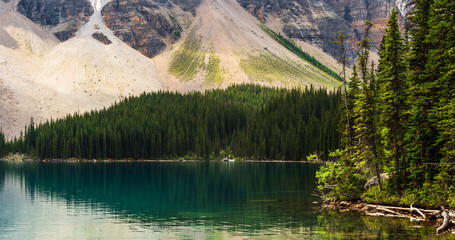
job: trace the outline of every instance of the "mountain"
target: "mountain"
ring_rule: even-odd
[[[84,112],[109,106],[115,101],[119,99],[144,92],[156,91],[165,88],[153,61],[130,47],[120,40],[102,23],[100,9],[95,11],[87,23],[81,25],[72,38],[62,42],[48,29],[38,25],[15,10],[17,2],[13,1],[6,3],[0,0],[0,110],[0,125],[8,138],[19,136],[19,132],[29,123],[32,116],[36,122],[65,116],[76,111]],[[92,37],[95,32],[103,33],[112,43],[108,46]]]
[[[355,8],[354,1],[325,1],[308,0],[305,6],[301,0],[290,1],[195,0],[0,0],[0,90],[2,94],[0,124],[8,137],[17,136],[32,116],[36,122],[64,116],[75,111],[81,112],[105,107],[122,98],[150,91],[165,90],[184,92],[214,88],[223,88],[236,83],[254,83],[262,85],[282,87],[301,87],[310,85],[332,89],[341,83],[322,68],[301,58],[287,46],[282,45],[263,30],[267,27],[279,34],[283,34],[293,38],[287,42],[310,54],[323,65],[339,73],[340,67],[334,58],[337,50],[330,44],[337,29],[349,29],[351,46],[361,34],[361,18],[372,19],[386,18],[386,10],[397,3],[388,6],[381,5],[380,1],[372,1],[363,7]],[[349,19],[346,14],[339,18],[342,7],[350,9]],[[382,6],[373,7],[374,2]]]
[[[332,56],[337,58],[338,52],[338,47],[332,42],[336,37],[339,32],[343,32],[347,37],[348,46],[347,51],[348,62],[352,64],[356,56],[355,51],[357,50],[356,43],[360,41],[364,33],[363,29],[365,20],[372,22],[375,26],[371,31],[369,37],[373,47],[373,51],[377,52],[380,46],[390,11],[394,8],[400,10],[400,24],[404,28],[404,18],[408,13],[409,9],[408,4],[409,0],[302,0],[238,0],[241,6],[243,7],[260,21],[276,31],[280,31],[288,37],[308,43],[321,49]]]

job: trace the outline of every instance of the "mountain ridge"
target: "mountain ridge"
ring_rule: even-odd
[[[390,0],[388,1],[376,0],[270,0],[237,0],[245,9],[259,20],[270,28],[278,32],[281,32],[288,37],[310,43],[320,48],[325,52],[334,57],[338,57],[338,48],[333,42],[340,31],[347,36],[347,57],[348,63],[352,64],[356,56],[356,43],[360,41],[363,35],[364,21],[371,21],[375,26],[371,31],[369,37],[373,47],[373,51],[377,52],[379,49],[388,17],[392,8],[396,8],[400,10],[400,24],[404,28],[404,18],[410,9],[407,7],[409,0]]]
[[[76,111],[81,112],[104,108],[125,97],[161,90],[184,92],[197,91],[214,88],[225,88],[232,84],[247,83],[279,87],[300,87],[312,85],[318,88],[335,88],[340,82],[296,56],[267,35],[259,28],[260,23],[235,0],[222,1],[218,0],[170,0],[148,1],[70,0],[81,2],[88,2],[93,13],[89,18],[84,18],[86,9],[78,8],[78,20],[77,30],[68,39],[59,39],[53,26],[41,26],[20,14],[17,7],[23,0],[13,0],[7,3],[0,2],[3,19],[0,29],[0,50],[0,91],[9,97],[0,100],[0,124],[9,139],[18,135],[29,122],[32,116],[36,122],[65,116]],[[308,50],[321,62],[340,72],[339,66],[333,58],[305,42],[297,41],[299,45]],[[110,25],[106,15],[111,14],[117,3],[128,11],[120,15],[114,14],[120,19]],[[59,17],[59,26],[75,19]],[[161,48],[149,48],[157,45],[155,39],[162,41]],[[151,39],[151,44],[145,43],[141,34]],[[121,36],[135,36],[129,39]],[[26,0],[38,2],[42,0]]]

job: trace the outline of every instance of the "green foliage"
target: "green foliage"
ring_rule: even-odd
[[[329,151],[338,147],[339,137],[336,127],[338,116],[337,106],[340,96],[339,92],[329,93],[323,89],[290,90],[286,89],[265,88],[252,85],[238,85],[222,90],[211,90],[204,93],[196,92],[183,95],[178,93],[162,92],[143,94],[138,97],[130,97],[106,109],[68,116],[64,119],[52,120],[36,126],[32,123],[23,136],[15,141],[6,142],[6,150],[24,152],[42,158],[68,158],[103,159],[107,158],[116,159],[176,159],[180,157],[190,156],[202,159],[212,159],[228,153],[237,157],[255,159],[273,159],[304,160],[309,153],[316,152],[326,158]]]
[[[333,198],[343,198],[347,194],[341,189],[349,189],[348,176],[356,174],[362,175],[358,179],[378,176],[385,170],[391,177],[378,186],[372,187],[360,195],[364,201],[385,204],[418,206],[426,208],[455,207],[455,87],[454,83],[455,63],[455,23],[454,18],[455,2],[445,0],[424,0],[415,2],[416,6],[413,18],[414,27],[411,33],[410,51],[406,49],[398,27],[396,10],[392,10],[381,48],[378,82],[375,78],[375,74],[367,68],[369,41],[365,36],[360,43],[359,59],[358,66],[362,82],[358,81],[356,68],[351,83],[352,87],[347,94],[348,104],[352,105],[353,128],[355,133],[353,144],[347,144],[347,130],[350,126],[343,123],[344,156],[334,163],[322,168],[318,176],[322,185],[336,185],[329,193]],[[366,31],[373,26],[367,23]]]
[[[316,154],[310,154],[306,157],[306,161],[311,162],[319,162],[321,161],[320,157]]]
[[[341,160],[336,162],[327,162],[317,171],[316,176],[318,180],[319,188],[321,191],[328,187],[329,191],[326,195],[327,197],[339,200],[358,200],[363,192],[363,187],[366,182],[366,178],[361,172],[356,169],[347,167]]]
[[[363,193],[361,197],[363,201],[379,204],[391,204],[399,206],[408,206],[413,205],[413,206],[431,209],[437,209],[443,206],[450,209],[455,208],[455,188],[453,176],[448,175],[447,172],[443,172],[438,174],[433,181],[427,181],[419,188],[414,188],[408,187],[402,192],[397,192],[390,186],[385,186],[384,190],[380,191],[377,186],[373,186],[364,193]]]
[[[334,78],[340,81],[344,79],[340,76],[335,72],[317,60],[312,56],[309,54],[305,52],[298,46],[297,46],[293,40],[275,32],[269,28],[264,25],[260,25],[264,32],[266,33],[272,38],[286,48],[292,52],[300,58],[310,63],[324,72],[328,74]]]

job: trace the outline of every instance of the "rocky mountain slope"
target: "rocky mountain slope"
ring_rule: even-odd
[[[100,12],[101,8],[94,8],[94,13],[86,24],[81,25],[73,37],[62,43],[49,30],[38,25],[15,10],[18,1],[12,0],[8,3],[0,2],[0,125],[8,137],[19,136],[19,132],[29,123],[32,116],[37,123],[52,118],[62,117],[69,113],[82,112],[106,107],[124,97],[165,88],[153,61],[130,47],[120,40],[103,24]],[[113,43],[106,45],[91,36],[96,32],[100,32]],[[102,6],[102,2],[98,1],[98,5]]]
[[[294,12],[286,12],[287,7],[300,2],[295,1],[273,3],[273,11],[266,10],[270,6],[264,5],[262,12],[253,11],[240,0],[33,0],[1,0],[0,5],[0,124],[9,137],[17,136],[32,117],[38,122],[78,111],[82,112],[107,106],[124,97],[161,89],[184,92],[217,87],[225,87],[231,84],[247,82],[270,86],[289,87],[315,86],[333,88],[341,83],[323,71],[289,51],[266,34],[261,27],[261,21],[274,30],[281,30],[291,36],[312,36],[310,40],[298,42],[304,51],[308,52],[325,65],[340,73],[339,67],[334,59],[328,55],[334,52],[321,43],[333,40],[328,36],[321,40],[317,39],[323,31],[334,31],[338,22],[327,20],[330,24],[316,28],[312,33],[299,29],[305,21],[297,19],[299,8],[292,8]],[[308,27],[325,14],[338,20],[335,10],[327,11],[328,2],[323,4],[309,3],[312,16],[307,15]],[[349,30],[355,21],[342,20],[341,24]],[[297,27],[293,35],[291,26]]]
[[[203,0],[196,10],[196,16],[178,43],[174,45],[173,49],[165,52],[154,58],[161,75],[165,79],[172,82],[172,86],[176,87],[180,90],[217,87],[224,87],[232,83],[251,82],[261,84],[277,86],[303,86],[311,84],[317,87],[333,87],[339,85],[340,83],[307,62],[300,59],[280,45],[263,32],[254,18],[241,8],[235,0]]]
[[[336,58],[338,48],[332,42],[340,31],[344,33],[348,38],[348,54],[349,62],[352,63],[355,57],[356,43],[362,38],[363,33],[364,21],[371,21],[375,26],[369,36],[373,46],[373,50],[378,50],[383,36],[389,14],[392,8],[400,9],[402,25],[403,23],[403,17],[408,13],[407,0],[238,0],[241,6],[263,23],[275,30],[283,32],[286,36],[309,43],[322,49]]]
[[[64,41],[74,36],[75,33],[82,24],[87,22],[90,17],[93,13],[93,8],[89,1],[83,0],[67,0],[63,1],[57,0],[21,0],[17,5],[17,10],[25,16],[35,22],[51,30],[53,33],[59,40]]]

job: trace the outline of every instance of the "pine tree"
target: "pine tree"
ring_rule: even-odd
[[[404,57],[404,45],[398,25],[398,12],[393,9],[389,18],[386,31],[380,53],[380,70],[378,80],[380,83],[378,107],[379,111],[379,125],[378,130],[381,136],[382,151],[387,159],[393,159],[397,185],[400,185],[403,178],[404,166],[400,165],[400,161],[403,155],[403,142],[404,130],[406,122],[406,113],[407,109],[406,102],[407,97],[406,70],[406,65]]]

